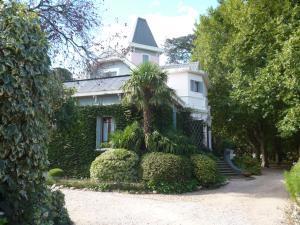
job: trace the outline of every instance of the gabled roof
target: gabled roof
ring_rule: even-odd
[[[133,37],[131,42],[134,43],[148,46],[157,47],[158,47],[156,42],[150,29],[146,20],[142,18],[138,18],[137,21],[134,32]]]

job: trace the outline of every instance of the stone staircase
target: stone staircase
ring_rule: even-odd
[[[228,177],[240,177],[241,175],[236,172],[222,159],[219,159],[216,161],[217,165],[217,166],[221,174]]]

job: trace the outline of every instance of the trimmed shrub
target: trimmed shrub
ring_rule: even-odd
[[[59,177],[63,177],[64,173],[64,171],[62,169],[58,168],[54,168],[48,171],[48,175],[54,178]]]
[[[141,165],[142,178],[144,181],[159,182],[181,182],[189,180],[191,177],[191,166],[190,162],[187,158],[169,153],[153,152],[154,153],[149,153],[144,156],[142,160]]]
[[[180,193],[191,192],[196,190],[198,186],[198,184],[197,180],[193,179],[191,180],[184,181],[178,182],[159,182],[151,181],[147,182],[147,186],[150,190],[155,191],[156,191],[159,193],[169,194],[170,193]]]
[[[123,149],[113,149],[107,151],[103,153],[94,160],[91,165],[90,172],[90,178],[97,179],[103,181],[128,182],[137,180],[137,167],[139,160],[138,155],[134,152]]]
[[[193,167],[193,173],[194,175],[201,185],[206,187],[214,184],[218,182],[218,177],[219,175],[216,163],[214,160],[207,156],[203,154],[196,154],[191,156],[191,160]]]
[[[286,188],[292,200],[296,201],[300,207],[299,197],[300,199],[300,159],[292,168],[290,171],[291,172],[286,172],[285,174]]]
[[[237,157],[234,158],[234,162],[236,166],[243,170],[243,171],[251,173],[253,175],[261,175],[261,162],[249,155],[244,154],[244,155]]]
[[[140,153],[144,145],[144,136],[143,129],[142,129],[137,121],[135,121],[135,122],[125,128],[124,131],[117,131],[111,135],[110,140],[110,147],[115,148],[122,148],[127,149]]]

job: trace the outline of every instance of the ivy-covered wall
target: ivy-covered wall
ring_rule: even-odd
[[[127,107],[117,104],[118,105],[98,106],[79,106],[72,112],[74,115],[67,125],[57,128],[53,134],[49,145],[48,154],[51,168],[59,167],[64,170],[67,176],[76,177],[89,177],[89,172],[90,164],[101,152],[95,151],[96,143],[96,121],[97,117],[106,116],[110,116],[114,117],[117,129],[124,129],[129,124],[136,120],[141,122],[142,118],[141,114],[133,107]],[[155,128],[161,131],[167,131],[168,129],[172,129],[172,110],[168,107],[160,107],[154,111],[153,123]],[[189,116],[189,111],[186,110],[182,110],[177,113],[177,119],[178,129],[184,130],[185,122]]]
[[[89,168],[91,163],[100,152],[95,151],[96,141],[96,120],[97,116],[111,116],[115,118],[116,125],[117,129],[123,129],[126,125],[130,123],[135,119],[135,115],[132,114],[133,110],[121,105],[111,105],[107,106],[91,106],[77,107],[74,118],[67,127],[59,128],[53,133],[49,147],[48,154],[51,168],[57,167],[62,168],[67,176],[82,177],[89,177]]]

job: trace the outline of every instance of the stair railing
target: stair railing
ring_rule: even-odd
[[[234,164],[232,161],[232,157],[231,157],[233,154],[234,150],[230,149],[225,149],[224,152],[224,161],[229,165],[232,170],[233,170],[238,174],[243,174],[243,171],[235,165]]]

